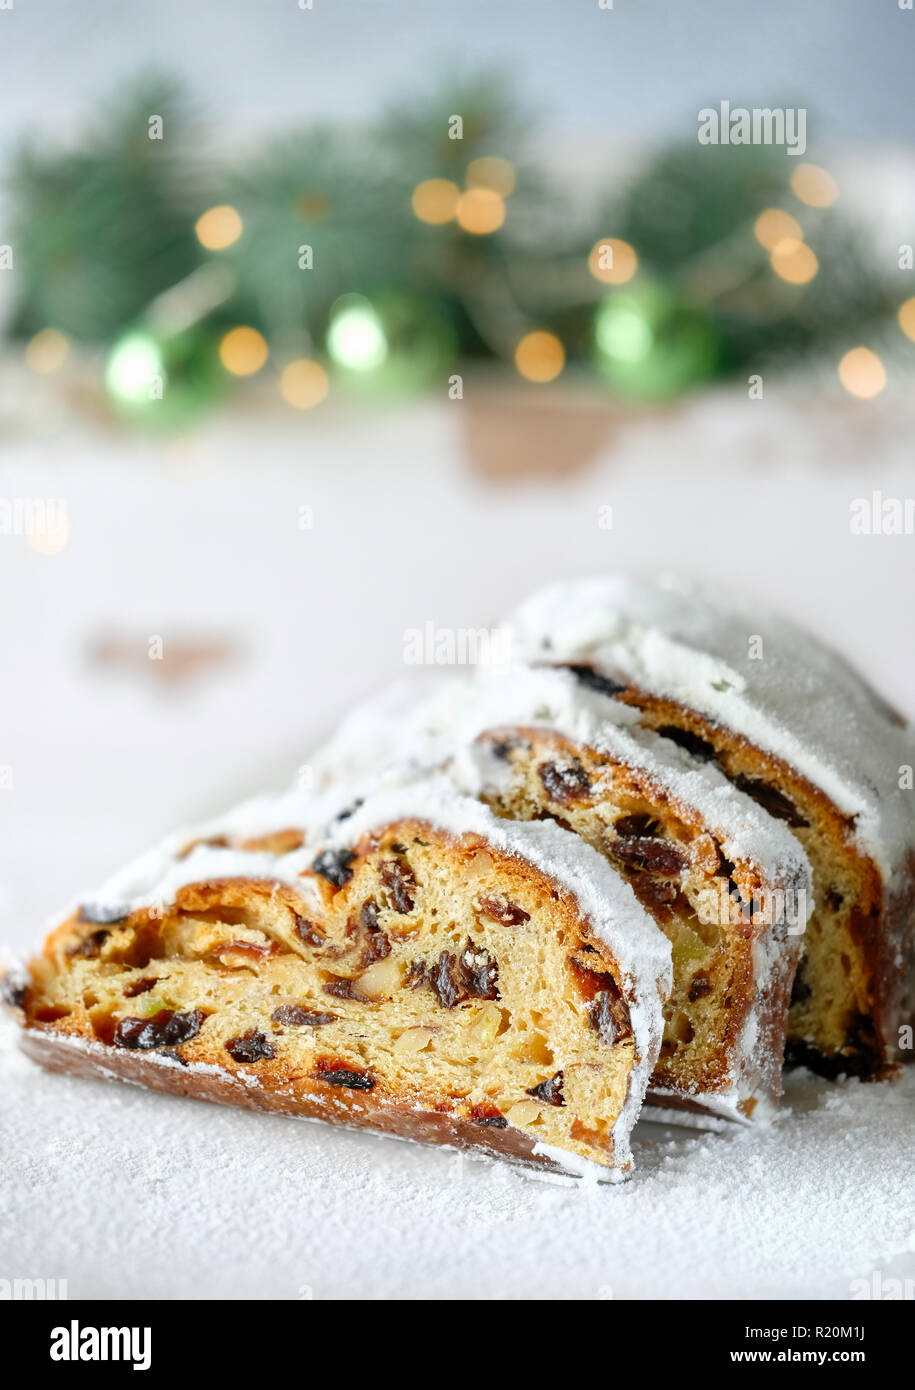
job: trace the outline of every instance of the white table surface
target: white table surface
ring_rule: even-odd
[[[1,495],[65,499],[73,533],[59,555],[38,555],[24,536],[0,536],[0,765],[11,768],[13,787],[0,790],[0,938],[12,952],[30,947],[56,912],[157,836],[263,786],[283,786],[348,703],[402,672],[403,632],[430,619],[440,626],[481,627],[545,580],[612,569],[681,572],[776,603],[848,652],[895,704],[913,714],[913,536],[852,536],[848,522],[853,497],[912,492],[910,421],[901,413],[848,405],[826,414],[797,397],[749,403],[740,392],[709,397],[667,416],[621,427],[594,466],[569,481],[496,486],[473,475],[464,456],[464,403],[425,402],[375,415],[330,408],[312,419],[223,416],[190,441],[165,445],[47,419],[42,433],[8,441],[0,465]],[[639,1126],[640,1175],[623,1189],[588,1193],[440,1152],[42,1074],[8,1048],[2,1053],[0,1274],[69,1278],[71,1295],[282,1297],[445,1295],[611,1297],[745,1294],[850,1297],[852,1279],[915,1269],[915,1200],[912,1195],[913,1088],[792,1082],[792,1113],[773,1135],[717,1134]],[[232,641],[236,659],[168,688],[143,659],[149,637]],[[115,634],[141,657],[114,667],[89,662],[91,642]],[[299,507],[313,507],[314,527],[298,529]],[[598,526],[600,508],[610,505],[613,529]]]

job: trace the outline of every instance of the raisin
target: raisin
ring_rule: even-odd
[[[298,913],[294,913],[295,923],[295,930],[300,939],[306,944],[316,947],[322,947],[325,943],[325,937],[313,923],[301,917]]]
[[[357,982],[353,980],[344,978],[335,978],[326,982],[322,987],[325,994],[338,998],[351,1000],[360,998],[357,988]]]
[[[531,745],[528,740],[514,735],[508,735],[489,740],[489,747],[493,756],[503,761],[508,761],[512,753],[520,749],[529,750]]]
[[[4,976],[0,982],[0,999],[9,1007],[15,1009],[23,1007],[26,998],[27,986],[21,980],[15,980],[10,976]]]
[[[675,881],[652,877],[646,874],[636,874],[630,883],[639,901],[654,918],[661,922],[667,922],[671,919],[673,904],[682,896]]]
[[[297,1005],[283,1005],[276,1008],[271,1015],[271,1019],[275,1024],[290,1026],[319,1027],[324,1026],[337,1020],[337,1015],[327,1012],[322,1012]]]
[[[197,1035],[206,1016],[198,1009],[185,1014],[165,1009],[146,1019],[130,1017],[121,1018],[114,1031],[113,1038],[114,1044],[125,1048],[139,1050],[150,1050],[161,1047],[175,1047]]]
[[[251,1029],[243,1035],[227,1040],[224,1045],[226,1051],[239,1063],[254,1063],[259,1061],[272,1059],[275,1055],[274,1047],[262,1031]]]
[[[588,1014],[591,1025],[608,1045],[626,1036],[631,1032],[629,1012],[621,993],[612,976],[607,973],[592,971],[570,956],[567,961],[583,998],[591,1003]]]
[[[560,804],[567,804],[574,799],[587,795],[591,789],[591,784],[587,774],[580,760],[574,758],[562,765],[550,762],[540,764],[537,769],[538,775],[550,799]]]
[[[94,932],[67,950],[68,957],[96,958],[110,933],[106,928]]]
[[[470,1117],[473,1123],[480,1126],[498,1129],[504,1129],[508,1127],[508,1121],[495,1107],[491,1106],[476,1105],[471,1108]]]
[[[593,1000],[597,993],[606,986],[606,982],[611,978],[607,974],[593,971],[582,965],[575,957],[571,956],[566,960],[576,981],[579,991],[584,999]]]
[[[78,914],[78,921],[110,926],[127,920],[127,915],[121,907],[113,908],[95,904],[85,904],[80,907]]]
[[[677,876],[688,864],[688,857],[685,851],[672,842],[646,835],[637,835],[608,841],[608,852],[615,858],[633,867],[644,869],[663,877]]]
[[[364,969],[375,962],[385,958],[390,954],[392,947],[389,939],[381,929],[371,931],[366,934],[366,942],[360,958],[360,967]]]
[[[706,762],[715,760],[717,755],[713,744],[688,729],[681,729],[673,725],[658,726],[656,732],[679,746],[701,761]]]
[[[719,850],[720,867],[717,872],[718,876],[727,878],[728,884],[728,894],[735,903],[743,916],[749,913],[753,904],[745,902],[742,896],[740,888],[734,877],[735,865]]]
[[[630,1021],[628,1011],[620,993],[613,982],[608,980],[612,988],[603,990],[595,996],[589,1010],[589,1021],[605,1045],[612,1045],[628,1036],[630,1032]]]
[[[375,1085],[375,1079],[366,1073],[352,1070],[334,1061],[323,1060],[319,1062],[311,1076],[332,1086],[343,1087],[356,1090],[371,1091]]]
[[[498,967],[485,949],[479,947],[468,937],[465,946],[460,955],[442,952],[437,961],[428,968],[425,979],[443,1007],[451,1009],[470,998],[493,1000],[499,998],[497,983]]]
[[[694,1003],[706,996],[711,992],[712,986],[708,978],[698,973],[691,981],[688,991],[688,997],[689,1001]]]
[[[842,906],[844,899],[842,894],[834,888],[829,888],[825,894],[825,904],[832,911],[837,912]]]
[[[353,870],[349,867],[355,858],[355,854],[351,851],[346,849],[328,849],[323,851],[316,857],[311,866],[313,872],[327,879],[334,887],[339,888],[345,885],[353,877]]]
[[[614,822],[614,828],[617,834],[624,838],[631,838],[652,837],[658,834],[659,822],[648,814],[630,814],[622,816]]]
[[[480,897],[479,902],[479,910],[485,915],[505,926],[518,926],[530,920],[530,915],[516,904],[507,899],[501,901],[491,897]]]
[[[779,789],[762,779],[750,777],[739,773],[731,779],[736,787],[752,798],[775,818],[786,822],[793,828],[803,828],[810,824],[800,813],[793,803]]]
[[[334,817],[334,821],[338,823],[350,818],[363,803],[363,798],[357,798],[353,803],[342,810]]]
[[[413,960],[410,964],[404,982],[404,987],[413,990],[426,982],[426,967],[424,962],[420,960]]]
[[[371,930],[376,929],[378,924],[378,916],[379,910],[377,902],[373,899],[368,899],[362,906],[360,913],[360,920],[365,927]]]
[[[594,667],[584,664],[567,664],[565,668],[575,676],[579,683],[587,688],[608,696],[615,696],[626,689],[627,685],[598,671]]]
[[[561,1069],[553,1075],[535,1086],[526,1090],[527,1094],[552,1106],[561,1106],[565,1104],[562,1093],[563,1083],[563,1073]]]
[[[125,996],[130,998],[139,996],[151,990],[158,982],[157,977],[143,977],[125,986],[123,992]]]
[[[414,907],[415,900],[414,896],[417,888],[416,880],[409,865],[399,860],[385,860],[380,867],[380,878],[391,893],[394,910],[403,915],[410,913]]]

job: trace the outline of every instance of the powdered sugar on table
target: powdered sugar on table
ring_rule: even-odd
[[[765,1134],[731,1127],[716,1134],[640,1122],[633,1137],[638,1171],[628,1184],[591,1188],[571,1179],[543,1179],[501,1164],[294,1120],[225,1109],[127,1087],[45,1074],[17,1053],[10,1024],[0,1035],[4,1175],[0,1199],[0,1263],[25,1275],[68,1279],[69,1297],[253,1298],[412,1297],[552,1297],[602,1300],[632,1297],[856,1297],[886,1294],[889,1279],[915,1278],[915,1197],[910,1176],[915,1141],[915,1070],[897,1084],[825,1083],[800,1072],[788,1077],[786,1115]]]

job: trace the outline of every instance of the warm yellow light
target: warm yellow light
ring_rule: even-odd
[[[517,345],[515,352],[515,364],[520,374],[529,381],[538,382],[547,382],[556,378],[563,369],[565,362],[565,352],[562,343],[554,334],[544,331],[535,331],[524,336]]]
[[[880,358],[868,348],[861,346],[849,350],[842,358],[838,367],[838,375],[843,386],[851,395],[863,399],[870,399],[878,395],[886,386],[886,371]]]
[[[838,196],[838,187],[834,178],[824,169],[813,164],[804,164],[798,166],[790,177],[790,186],[796,197],[805,204],[815,207],[827,207],[832,205]]]
[[[803,231],[796,219],[783,210],[775,208],[767,208],[759,215],[754,225],[754,234],[756,238],[765,249],[771,252],[779,242],[785,239],[803,240]]]
[[[262,368],[268,357],[268,346],[262,335],[255,329],[245,326],[239,326],[226,333],[219,344],[219,355],[223,365],[230,373],[239,376],[251,376]]]
[[[472,234],[481,235],[489,234],[499,229],[505,220],[505,207],[502,197],[492,190],[481,188],[473,188],[461,195],[458,203],[456,215],[458,223],[462,229]]]
[[[297,409],[304,410],[316,406],[326,398],[329,388],[329,381],[326,371],[319,363],[308,359],[299,359],[288,364],[282,373],[280,384],[281,394],[288,404]]]
[[[790,283],[799,285],[808,283],[818,273],[819,265],[816,255],[806,244],[796,238],[788,237],[777,242],[771,252],[770,259],[772,268],[779,277]]]
[[[225,249],[239,239],[243,230],[243,222],[237,211],[229,205],[221,205],[212,208],[202,214],[195,223],[195,232],[199,241],[206,249],[216,251]]]
[[[484,156],[473,160],[467,168],[466,177],[467,187],[487,189],[505,198],[511,195],[515,188],[516,178],[514,169],[508,161],[496,156]]]
[[[915,296],[905,301],[899,308],[897,317],[901,330],[910,340],[915,341]]]
[[[55,372],[63,365],[69,350],[69,342],[63,334],[54,328],[47,328],[38,332],[29,342],[25,350],[25,357],[27,365],[38,374],[46,375]]]
[[[412,196],[412,204],[413,212],[419,220],[431,225],[441,225],[450,221],[455,217],[460,197],[460,190],[454,182],[446,179],[434,178],[419,183],[414,190]]]
[[[590,251],[588,262],[589,271],[599,281],[606,284],[624,284],[632,278],[638,266],[638,257],[633,247],[628,243],[617,238],[601,238]]]

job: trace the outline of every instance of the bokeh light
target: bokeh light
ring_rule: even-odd
[[[831,206],[838,198],[838,186],[834,178],[824,169],[817,165],[804,163],[798,166],[793,172],[790,179],[790,186],[794,194],[801,202],[813,207],[822,208]]]
[[[650,322],[637,305],[617,300],[607,300],[601,307],[595,320],[595,337],[598,349],[610,358],[629,364],[643,361],[651,352],[654,341],[654,333]]]
[[[485,235],[495,232],[503,225],[505,218],[505,207],[503,199],[498,193],[486,188],[471,188],[460,196],[456,214],[458,223],[464,231],[477,235]]]
[[[871,350],[863,346],[859,346],[848,351],[842,358],[838,367],[838,374],[842,385],[849,394],[861,399],[870,399],[878,395],[886,386],[886,371],[880,358]]]
[[[226,370],[237,376],[251,376],[262,368],[268,357],[268,346],[262,334],[252,327],[246,326],[238,326],[226,333],[219,344],[219,357]]]
[[[460,190],[453,181],[440,178],[433,178],[419,183],[413,191],[412,200],[413,212],[419,220],[431,225],[442,225],[454,219],[460,197]]]
[[[69,352],[69,341],[58,329],[47,328],[38,332],[28,343],[25,350],[25,360],[30,369],[41,375],[54,374],[63,364]]]
[[[514,358],[517,369],[524,378],[533,382],[548,382],[556,378],[561,372],[565,364],[565,351],[560,339],[548,331],[534,331],[524,336],[517,345]]]
[[[782,209],[774,208],[766,208],[758,217],[754,225],[754,234],[758,242],[771,253],[779,242],[786,239],[803,240],[803,231],[796,219]]]
[[[338,365],[359,372],[371,372],[383,364],[388,354],[388,342],[380,316],[369,301],[358,295],[348,295],[339,300],[332,310],[326,341],[328,353]]]
[[[516,180],[515,170],[507,160],[496,156],[483,156],[475,159],[469,164],[466,174],[466,183],[468,188],[480,188],[489,190],[506,199],[514,191]]]
[[[589,272],[599,281],[606,284],[622,284],[628,282],[634,275],[638,266],[638,258],[635,250],[629,243],[617,238],[601,238],[590,251],[588,262]]]
[[[111,351],[105,368],[105,384],[113,399],[129,403],[149,402],[151,389],[156,382],[164,387],[166,379],[164,360],[157,342],[149,335],[141,332],[134,332],[126,335]]]
[[[219,205],[208,210],[199,217],[195,225],[195,232],[199,241],[206,249],[217,251],[228,247],[238,240],[243,230],[243,222],[237,210],[228,205]]]
[[[282,373],[280,383],[281,394],[286,402],[296,409],[303,410],[312,408],[322,402],[328,396],[329,384],[327,373],[320,363],[309,359],[298,359],[288,364]]]
[[[915,296],[905,301],[898,310],[897,318],[901,330],[910,340],[915,341]]]
[[[819,268],[819,262],[814,252],[801,240],[788,236],[777,242],[771,252],[770,259],[772,268],[779,277],[787,282],[797,285],[806,284],[816,276]]]

